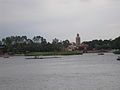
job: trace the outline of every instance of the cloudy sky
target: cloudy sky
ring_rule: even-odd
[[[95,39],[113,39],[118,36],[120,35],[120,0],[0,0],[0,38],[13,35],[26,35],[31,38],[32,37],[36,35],[40,35],[44,37],[49,41],[56,37],[57,38],[62,40],[67,39],[71,40],[69,41],[74,41],[76,34],[79,33],[81,37],[82,41],[90,40]]]

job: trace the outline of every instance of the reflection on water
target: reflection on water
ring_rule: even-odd
[[[4,58],[0,57],[0,90],[120,90],[120,61],[118,61],[116,60],[117,56],[118,55],[116,55],[109,53],[102,56],[100,56],[96,54],[87,54],[75,56],[58,56],[62,58],[58,58],[38,59],[24,59],[27,57],[21,56],[17,56],[8,58]]]

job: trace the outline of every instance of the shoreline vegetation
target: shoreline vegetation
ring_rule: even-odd
[[[8,53],[9,56],[63,56],[76,55],[81,55],[85,54],[81,51],[57,51],[53,52],[30,52],[24,53],[14,54],[10,54]],[[120,52],[119,50],[114,51],[112,50],[102,51],[102,52],[99,50],[93,50],[95,51],[91,50],[86,52],[89,54],[90,53],[99,53],[97,54],[102,53],[109,53],[118,54],[119,56]]]
[[[9,36],[11,37],[2,38],[4,39],[0,40],[0,56],[3,55],[8,54],[12,56],[13,55],[19,56],[23,55],[28,56],[35,56],[39,55],[43,56],[58,55],[82,55],[84,53],[97,53],[104,52],[102,53],[113,52],[115,54],[120,54],[120,36],[112,40],[113,39],[105,40],[101,40],[103,39],[97,40],[97,39],[90,41],[84,41],[79,45],[77,45],[74,41],[73,43],[66,39],[67,40],[60,40],[56,38],[51,42],[48,42],[44,37],[40,36],[35,36],[31,39],[26,36]]]
[[[31,52],[23,54],[24,53],[18,54],[14,54],[14,56],[57,56],[61,55],[65,56],[72,55],[81,55],[85,54],[81,51],[59,51],[61,52],[56,51],[54,52]],[[108,51],[103,51],[102,53],[110,53],[116,54],[120,54],[120,50],[112,51],[114,50],[106,50]],[[91,53],[101,53],[99,50],[94,50],[96,51],[91,50],[87,52],[88,54]]]
[[[21,54],[21,55],[28,56],[57,56],[61,55],[65,56],[72,55],[81,55],[85,54],[81,51],[63,51],[61,52],[30,52],[25,54]],[[89,54],[90,53],[112,53],[117,54],[115,53],[111,50],[104,51],[102,52],[98,50],[94,51],[90,51],[86,52]],[[120,54],[120,53],[116,53],[119,54]],[[19,53],[18,55],[20,55]]]
[[[64,52],[31,52],[24,55],[27,56],[50,56],[63,55],[82,55],[83,53],[79,51],[72,51],[70,52],[66,51]]]

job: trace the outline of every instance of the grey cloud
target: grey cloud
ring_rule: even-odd
[[[79,0],[82,2],[89,2],[93,0],[91,0]]]
[[[120,2],[111,0],[62,0],[1,0],[0,3],[0,36],[2,37],[12,35],[26,35],[31,36],[40,34],[40,35],[44,36],[50,40],[55,37],[59,38],[60,39],[69,39],[74,42],[74,37],[76,33],[80,33],[82,40],[90,40],[96,38],[113,38],[119,35],[120,35],[120,29],[119,25],[120,21],[120,10],[119,12],[120,6]],[[107,35],[104,33],[108,33]]]

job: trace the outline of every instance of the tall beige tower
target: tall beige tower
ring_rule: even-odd
[[[80,42],[81,43],[79,34],[77,34],[76,41],[76,46],[80,46]]]

